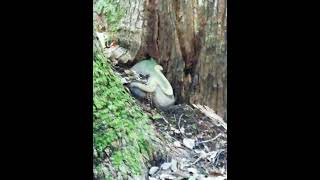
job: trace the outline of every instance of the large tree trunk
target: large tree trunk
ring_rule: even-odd
[[[226,119],[227,85],[227,66],[226,23],[227,15],[226,0],[155,0],[122,0],[119,5],[125,9],[126,13],[122,21],[122,29],[118,36],[121,44],[129,49],[131,57],[135,57],[136,60],[140,60],[149,56],[154,57],[164,68],[164,73],[172,85],[177,99],[177,103],[187,102],[188,103],[199,103],[213,108],[218,114]]]

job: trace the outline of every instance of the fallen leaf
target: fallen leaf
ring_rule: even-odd
[[[166,170],[170,168],[171,164],[172,163],[164,163],[161,165],[161,169]]]
[[[152,175],[156,173],[159,169],[159,167],[154,166],[152,167],[151,167],[149,171],[149,175]]]
[[[192,149],[193,149],[193,148],[195,145],[195,140],[187,138],[184,138],[183,141],[183,143],[187,148]]]
[[[177,160],[173,159],[172,158],[171,164],[171,168],[173,172],[176,172],[177,170]]]
[[[180,131],[183,135],[185,131],[185,128],[183,126],[181,129],[180,127]]]
[[[188,170],[187,168],[188,172],[193,174],[193,175],[197,174],[197,169],[193,168],[188,168]]]
[[[176,141],[172,144],[176,147],[181,147],[181,143],[178,141]]]

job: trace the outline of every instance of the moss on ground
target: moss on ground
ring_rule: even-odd
[[[109,60],[105,59],[103,55],[99,54],[94,58],[93,67],[94,94],[93,99],[93,125],[94,149],[96,153],[94,160],[95,171],[99,174],[100,178],[107,179],[112,176],[111,170],[103,166],[106,162],[111,164],[115,171],[121,172],[122,176],[126,176],[128,174],[140,174],[142,167],[143,161],[150,156],[152,149],[151,137],[154,137],[154,132],[149,123],[149,119],[135,103],[133,98],[126,92],[119,78],[113,72]]]

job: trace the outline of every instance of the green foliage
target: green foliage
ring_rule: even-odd
[[[158,113],[157,113],[151,117],[153,118],[151,119],[158,120],[156,119],[161,119],[163,117]]]
[[[153,134],[152,128],[148,125],[149,119],[135,103],[133,99],[125,90],[119,78],[113,74],[110,64],[101,56],[97,55],[94,60],[93,65],[93,86],[93,127],[94,147],[97,151],[98,157],[97,163],[103,161],[102,157],[106,148],[112,150],[111,157],[111,162],[119,171],[125,164],[133,174],[138,174],[140,171],[141,160],[143,159],[142,155],[147,158],[152,150],[150,138]],[[100,167],[98,163],[97,167]]]
[[[100,12],[103,10],[105,17],[110,28],[109,30],[114,33],[115,31],[116,33],[119,29],[119,23],[121,19],[124,15],[124,11],[119,5],[120,1],[118,0],[98,0],[96,4],[95,9],[98,11],[96,12]]]

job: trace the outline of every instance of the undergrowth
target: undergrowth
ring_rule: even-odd
[[[150,157],[152,147],[150,139],[153,135],[153,131],[148,124],[149,120],[147,116],[143,112],[135,103],[133,99],[125,90],[119,78],[114,74],[108,61],[104,60],[104,56],[96,55],[93,64],[93,77],[94,85],[93,90],[94,94],[93,99],[93,126],[94,148],[97,153],[97,157],[94,159],[96,170],[101,172],[103,168],[102,164],[106,159],[112,161],[112,166],[114,167],[123,174],[129,173],[138,174],[141,172],[141,167],[142,159]],[[106,149],[110,151],[109,157],[105,154]],[[104,171],[105,177],[104,179],[108,177]]]

